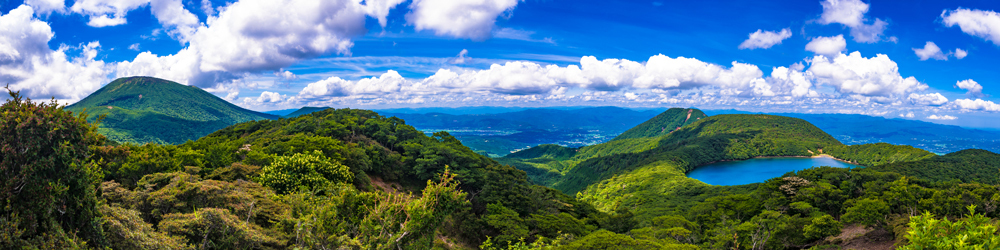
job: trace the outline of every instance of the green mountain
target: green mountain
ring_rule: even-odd
[[[92,122],[102,115],[106,117],[100,122],[98,132],[115,141],[142,144],[147,143],[176,144],[196,139],[215,131],[237,123],[267,119],[278,119],[276,116],[243,109],[199,88],[152,77],[130,77],[117,79],[80,101],[65,108],[76,113],[86,110],[89,116],[88,120]]]
[[[684,126],[696,122],[701,119],[708,117],[705,113],[697,109],[693,109],[671,108],[655,117],[624,132],[611,140],[618,140],[634,138],[651,137],[655,137],[667,134],[679,129]]]
[[[308,114],[319,111],[330,109],[330,107],[303,107],[290,113],[286,115],[280,116],[283,118],[293,118],[298,117],[302,115]]]

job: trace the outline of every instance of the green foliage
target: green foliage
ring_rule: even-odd
[[[841,159],[865,166],[872,167],[876,167],[888,164],[916,161],[932,157],[934,154],[925,150],[905,145],[894,145],[886,143],[873,143],[875,144],[852,145],[848,145],[824,148],[824,152],[839,159]]]
[[[910,218],[909,229],[905,237],[908,243],[899,248],[904,250],[941,249],[995,249],[1000,248],[1000,235],[998,235],[998,225],[996,221],[983,215],[975,213],[975,206],[971,205],[968,207],[969,213],[963,218],[957,219],[953,222],[948,220],[948,218],[938,219],[932,214],[928,212]]]
[[[281,245],[278,239],[270,235],[257,225],[245,221],[233,214],[230,210],[218,208],[203,208],[190,213],[173,213],[165,215],[158,225],[161,231],[174,235],[181,235],[200,249],[212,248],[217,249],[249,249],[276,248]]]
[[[859,223],[865,225],[883,225],[889,212],[889,206],[883,201],[878,199],[866,198],[855,202],[853,206],[848,207],[842,219],[848,223]]]
[[[323,110],[330,109],[329,107],[310,107],[306,106],[308,107],[303,107],[290,113],[286,115],[282,116],[282,118],[294,118],[302,115],[309,114],[314,112]]]
[[[498,204],[488,204],[487,208],[487,212],[483,219],[486,224],[494,230],[499,231],[498,235],[494,238],[496,242],[507,243],[513,243],[528,236],[529,231],[517,212]]]
[[[0,235],[0,244],[12,248],[30,247],[74,248],[88,244],[99,247],[103,244],[99,222],[100,213],[97,208],[96,186],[101,178],[101,170],[97,164],[104,161],[98,151],[106,139],[95,132],[96,126],[88,124],[83,114],[75,117],[58,105],[54,99],[48,103],[24,99],[16,92],[9,92],[11,99],[0,105],[0,174],[0,221],[4,230]]]
[[[194,249],[194,248],[186,244],[186,240],[179,236],[170,236],[163,232],[157,231],[149,224],[142,219],[138,211],[115,206],[101,205],[100,210],[103,215],[103,224],[104,234],[110,247],[114,249]]]
[[[1000,184],[1000,154],[978,149],[968,149],[941,156],[934,156],[920,160],[880,165],[873,168],[880,171],[895,172],[902,174],[921,178],[933,181],[941,181],[958,180],[964,182],[976,182],[994,185]]]
[[[643,123],[624,132],[612,140],[618,140],[639,138],[648,137],[657,137],[668,134],[685,126],[693,123],[707,117],[701,110],[693,109],[672,108]]]
[[[352,187],[341,185],[332,186],[324,192],[328,195],[320,195],[310,192],[298,192],[285,197],[292,206],[292,218],[285,223],[295,236],[294,245],[298,247],[321,249],[348,248],[373,249],[428,249],[432,246],[437,230],[451,214],[468,204],[465,193],[459,190],[452,174],[445,172],[437,183],[429,181],[419,198],[404,194],[373,192],[360,192]]]
[[[297,153],[291,156],[277,156],[271,164],[261,169],[259,175],[254,178],[254,181],[271,188],[280,194],[286,194],[296,189],[303,188],[310,190],[316,187],[328,186],[337,183],[344,183],[353,179],[353,176],[346,166],[331,160],[320,151],[318,150],[312,152],[303,154]]]
[[[212,132],[237,123],[265,119],[276,119],[276,116],[255,112],[241,108],[194,86],[186,86],[166,80],[150,77],[128,77],[116,79],[82,100],[68,107],[67,110],[78,112],[87,110],[90,116],[87,120],[94,121],[100,116],[105,117],[98,132],[115,141],[142,144],[150,142],[164,144],[177,144],[196,139]]]
[[[505,158],[527,159],[538,158],[549,158],[557,160],[565,160],[574,156],[578,149],[564,147],[552,144],[544,144],[509,154]]]
[[[238,124],[215,132],[198,140],[178,145],[127,145],[120,147],[128,157],[108,163],[107,173],[117,181],[105,183],[101,191],[109,204],[138,212],[143,221],[167,236],[185,238],[184,243],[200,248],[207,233],[214,246],[240,246],[326,248],[395,248],[424,249],[435,245],[435,237],[473,245],[502,233],[487,224],[488,204],[496,204],[519,215],[518,227],[528,230],[523,236],[529,241],[569,234],[580,237],[613,220],[589,206],[555,190],[530,184],[524,172],[495,162],[470,150],[448,133],[436,133],[430,137],[394,118],[385,118],[369,110],[328,109],[290,119],[256,121]],[[427,183],[448,171],[447,184]],[[231,226],[232,231],[219,231],[208,223],[220,223]],[[424,189],[423,196],[413,197],[405,192]],[[173,223],[169,232],[160,224]]]
[[[197,176],[182,172],[149,174],[139,181],[135,190],[129,190],[115,182],[106,182],[101,185],[102,193],[109,205],[137,211],[142,220],[158,228],[160,232],[173,236],[182,236],[186,239],[185,243],[202,248],[207,240],[215,247],[222,246],[268,246],[274,248],[281,247],[287,235],[274,227],[282,220],[289,209],[288,205],[275,200],[274,192],[256,183],[240,180],[233,182],[210,180],[203,180]],[[164,223],[171,225],[168,231]],[[129,223],[137,223],[132,218]],[[212,237],[205,239],[206,234]]]
[[[810,224],[805,227],[803,236],[809,239],[815,240],[819,239],[823,239],[829,236],[838,235],[841,231],[843,227],[842,223],[836,220],[830,215],[824,215],[812,219]]]

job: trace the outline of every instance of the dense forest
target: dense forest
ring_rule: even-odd
[[[495,160],[476,153],[444,131],[427,136],[399,119],[364,110],[329,109],[287,119],[249,121],[226,127],[201,138],[176,145],[117,143],[98,133],[101,119],[90,120],[87,113],[73,113],[53,102],[34,102],[12,91],[10,100],[0,106],[0,172],[0,245],[4,248],[45,249],[88,248],[135,249],[701,249],[763,249],[836,248],[853,238],[840,237],[851,228],[867,237],[910,249],[960,249],[971,246],[1000,247],[996,219],[1000,194],[997,175],[988,175],[998,155],[974,149],[938,157],[911,147],[884,144],[845,146],[811,124],[798,119],[765,115],[721,115],[702,119],[668,133],[619,140],[580,149],[548,145]],[[768,156],[808,156],[825,153],[869,166],[857,169],[815,168],[787,174],[763,183],[738,186],[711,186],[685,176],[686,172],[710,162]]]

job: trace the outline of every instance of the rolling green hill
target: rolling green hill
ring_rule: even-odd
[[[624,132],[611,140],[618,140],[634,138],[652,137],[656,137],[670,133],[686,125],[696,122],[701,119],[708,117],[701,110],[693,109],[672,108],[643,123]]]
[[[115,141],[141,144],[148,143],[175,144],[197,139],[215,131],[237,123],[266,119],[277,119],[277,116],[247,110],[232,104],[199,88],[152,77],[130,77],[117,79],[80,101],[65,108],[76,113],[86,110],[89,116],[88,120],[94,122],[100,114],[106,116],[99,126],[98,132]]]

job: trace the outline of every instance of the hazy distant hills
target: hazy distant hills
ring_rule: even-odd
[[[242,122],[265,119],[277,119],[277,116],[244,109],[228,102],[197,87],[184,85],[174,82],[151,77],[129,77],[115,80],[89,96],[66,108],[76,113],[86,110],[91,122],[101,115],[106,115],[105,119],[99,123],[99,132],[112,140],[121,142],[174,144],[196,139],[228,126]]]
[[[503,156],[513,151],[541,144],[557,144],[578,147],[605,142],[627,130],[657,115],[660,111],[653,110],[643,111],[614,107],[589,107],[570,109],[529,109],[513,112],[486,114],[465,114],[459,115],[439,113],[394,113],[383,111],[379,113],[385,116],[395,116],[403,119],[410,125],[425,132],[447,131],[472,149],[495,156]]]

